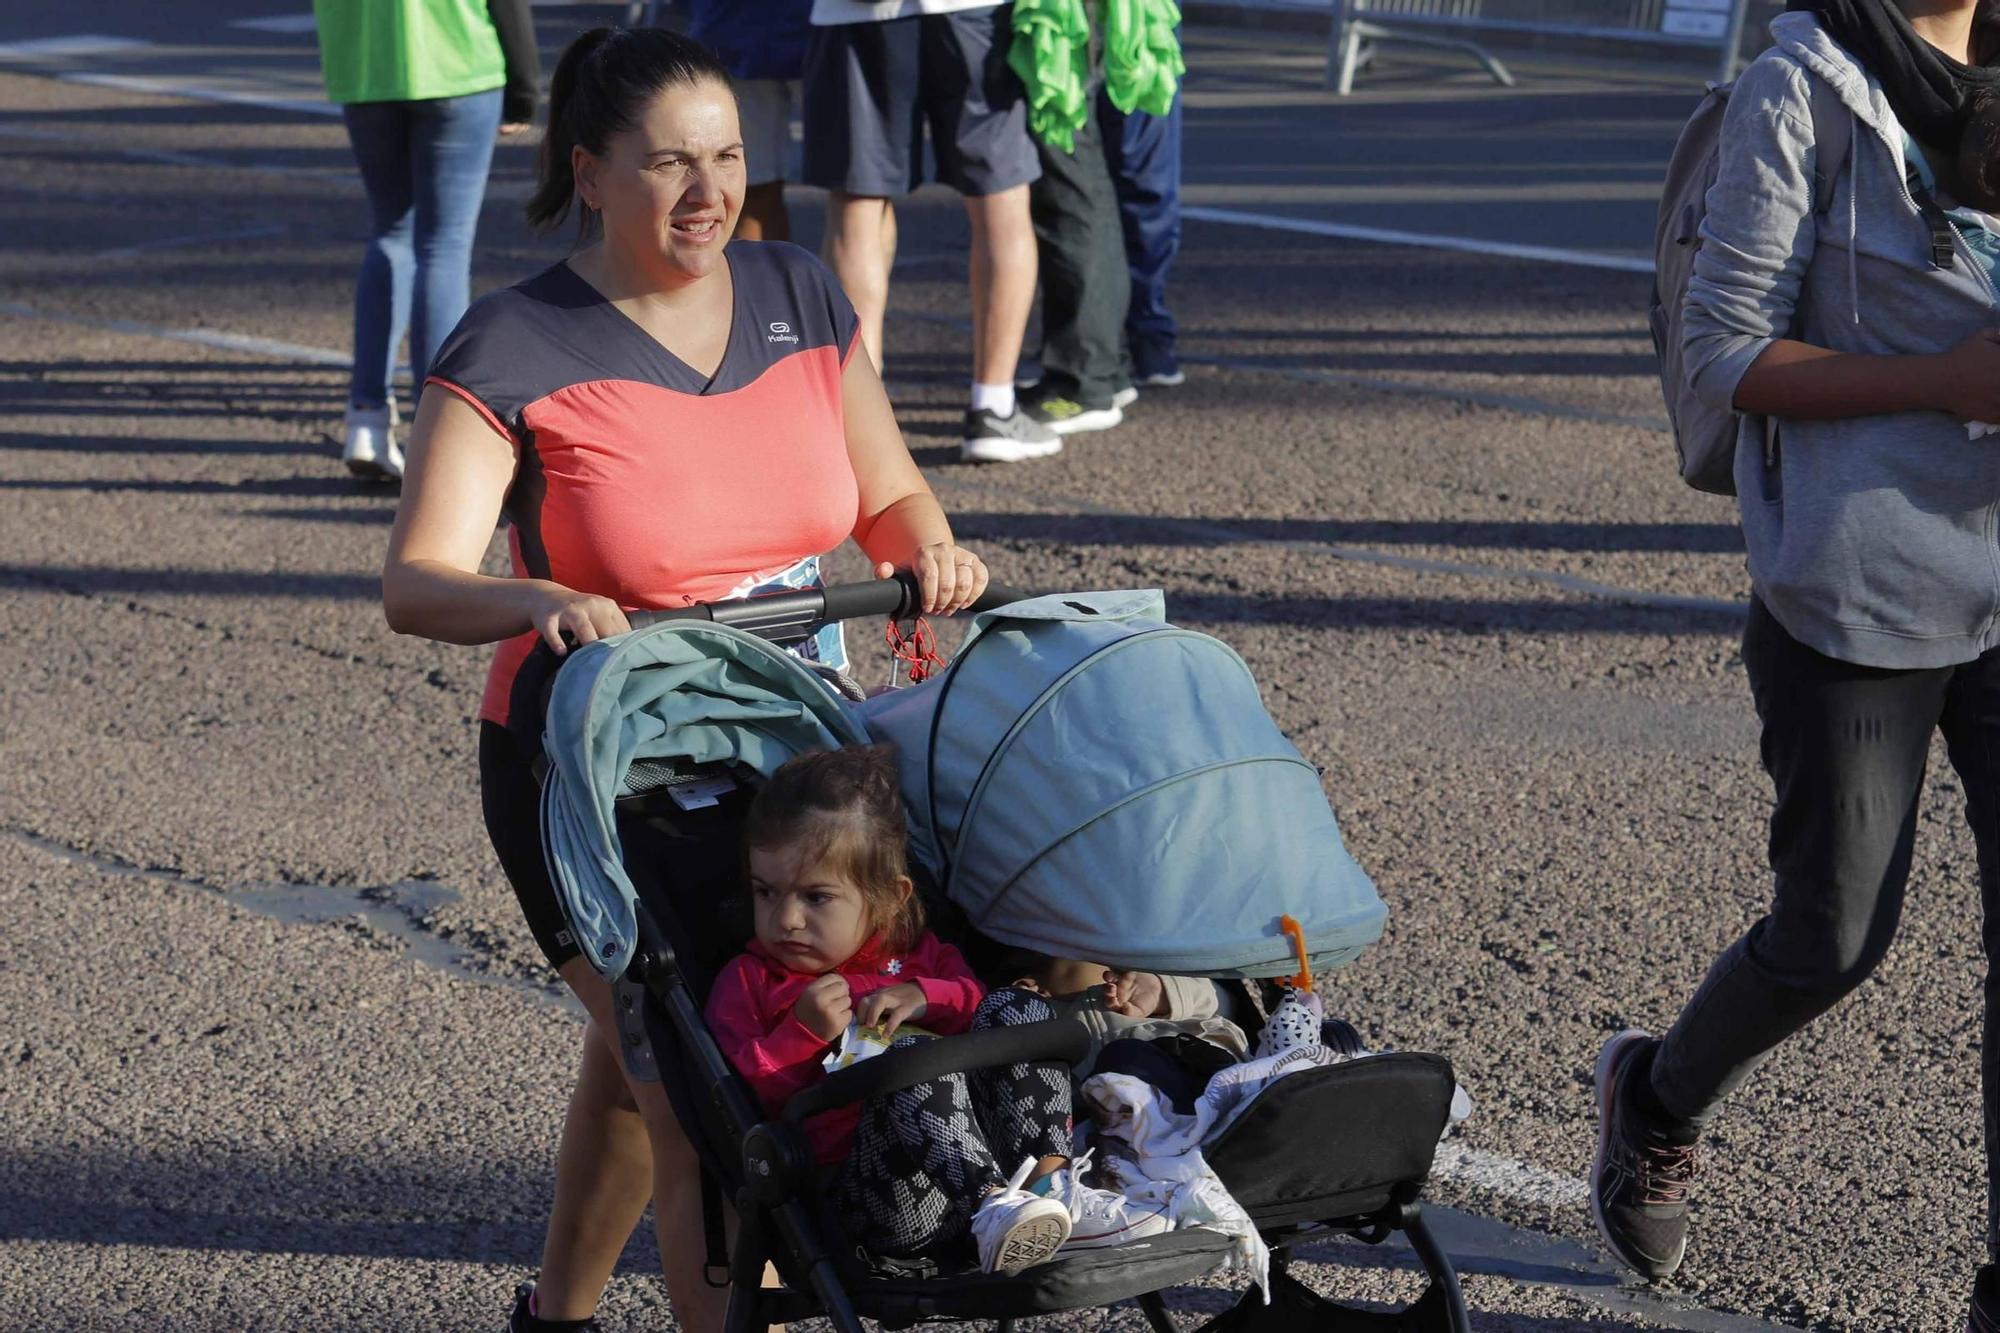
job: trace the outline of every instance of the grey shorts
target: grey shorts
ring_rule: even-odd
[[[797,97],[795,81],[768,79],[764,80],[738,80],[735,85],[747,169],[746,185],[752,186],[797,179],[797,168],[790,123]]]
[[[1011,40],[1010,4],[952,13],[813,27],[808,44],[802,90],[803,180],[809,184],[858,196],[895,198],[923,184],[923,147],[927,125],[937,180],[968,196],[992,195],[1034,181],[1040,174],[1039,156],[1029,135],[1024,89],[1006,59]]]

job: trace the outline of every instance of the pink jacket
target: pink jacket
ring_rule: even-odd
[[[831,1047],[793,1015],[793,1005],[818,975],[792,971],[754,940],[720,973],[706,1004],[706,1020],[725,1056],[756,1092],[765,1111],[775,1116],[793,1095],[825,1077],[821,1061]],[[882,950],[878,935],[836,970],[847,979],[855,1003],[871,993],[908,982],[921,988],[928,1008],[916,1024],[938,1036],[966,1031],[985,992],[957,950],[926,932],[908,953],[894,958]],[[820,1164],[844,1161],[859,1117],[859,1105],[838,1108],[809,1120],[804,1127]]]

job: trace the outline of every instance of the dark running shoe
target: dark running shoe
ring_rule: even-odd
[[[1598,1144],[1591,1174],[1593,1213],[1602,1238],[1621,1262],[1648,1279],[1666,1278],[1680,1267],[1686,1247],[1689,1199],[1695,1175],[1694,1143],[1678,1143],[1645,1120],[1633,1100],[1633,1078],[1648,1076],[1658,1042],[1643,1031],[1627,1030],[1607,1041],[1596,1062],[1594,1078],[1598,1108]]]
[[[581,1320],[543,1320],[533,1313],[535,1283],[525,1282],[517,1286],[514,1305],[507,1326],[507,1333],[603,1333],[602,1327],[594,1317]]]
[[[1967,1333],[2000,1333],[2000,1264],[1987,1264],[1980,1269],[1976,1278],[1966,1327]]]

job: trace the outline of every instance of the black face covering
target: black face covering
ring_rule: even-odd
[[[2000,67],[1963,64],[1945,55],[1917,34],[1895,0],[1789,0],[1788,10],[1814,13],[1833,39],[1877,76],[1899,121],[1923,144],[1955,154],[1975,96],[1983,89],[2000,89]],[[1981,18],[1994,18],[1991,5]]]

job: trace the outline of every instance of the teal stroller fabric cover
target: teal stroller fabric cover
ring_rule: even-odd
[[[544,748],[549,760],[541,807],[544,853],[561,906],[583,953],[600,973],[615,978],[623,973],[634,951],[637,930],[634,887],[623,863],[613,804],[625,792],[644,790],[646,765],[660,761],[739,762],[767,776],[795,753],[867,742],[868,737],[837,693],[799,658],[750,633],[699,621],[669,621],[582,646],[556,674],[544,725]]]
[[[1276,924],[1285,913],[1300,922],[1315,971],[1349,963],[1382,935],[1387,907],[1346,849],[1316,769],[1279,733],[1242,658],[1216,638],[1166,624],[1161,594],[1149,591],[1056,595],[1027,600],[981,615],[950,668],[921,686],[877,696],[858,706],[871,737],[897,747],[915,857],[981,932],[1007,945],[1130,968],[1192,975],[1270,977],[1297,972],[1296,954]]]

